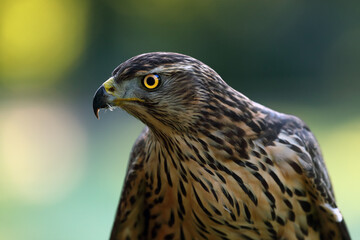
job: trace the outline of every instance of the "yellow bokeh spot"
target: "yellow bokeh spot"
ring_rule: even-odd
[[[7,0],[1,2],[0,17],[0,74],[2,83],[7,87],[19,89],[20,88],[26,89],[47,86],[55,81],[68,71],[82,52],[84,44],[86,24],[87,6],[86,1],[54,0]]]

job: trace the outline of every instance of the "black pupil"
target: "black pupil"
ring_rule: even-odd
[[[152,77],[148,77],[147,79],[147,83],[150,87],[151,86],[155,84],[155,79]]]

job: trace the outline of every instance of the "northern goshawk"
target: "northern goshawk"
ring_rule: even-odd
[[[110,240],[121,239],[286,239],[350,239],[344,220],[336,204],[332,187],[317,141],[309,129],[299,118],[277,112],[256,103],[226,84],[215,71],[203,63],[191,57],[177,53],[155,52],[136,56],[119,65],[113,72],[111,77],[97,90],[93,102],[94,111],[97,116],[101,108],[120,107],[147,125],[133,147],[122,193]]]

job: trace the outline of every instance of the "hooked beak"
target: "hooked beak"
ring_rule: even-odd
[[[111,77],[98,88],[94,96],[93,101],[93,110],[95,115],[99,120],[99,113],[100,109],[107,108],[108,108],[112,106],[117,106],[121,107],[124,103],[125,102],[144,102],[144,100],[137,98],[130,97],[126,98],[122,92],[121,89],[117,89],[116,85],[115,87],[114,77]]]
[[[96,117],[97,118],[99,119],[99,113],[100,109],[109,107],[108,106],[107,101],[106,91],[103,85],[101,85],[96,92],[93,99],[93,110]]]

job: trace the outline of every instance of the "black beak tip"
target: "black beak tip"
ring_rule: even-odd
[[[104,87],[102,86],[100,87],[99,87],[94,96],[93,101],[93,110],[96,117],[97,118],[99,119],[99,112],[101,108],[106,108],[107,106],[106,100],[106,96],[105,94],[106,92]]]

